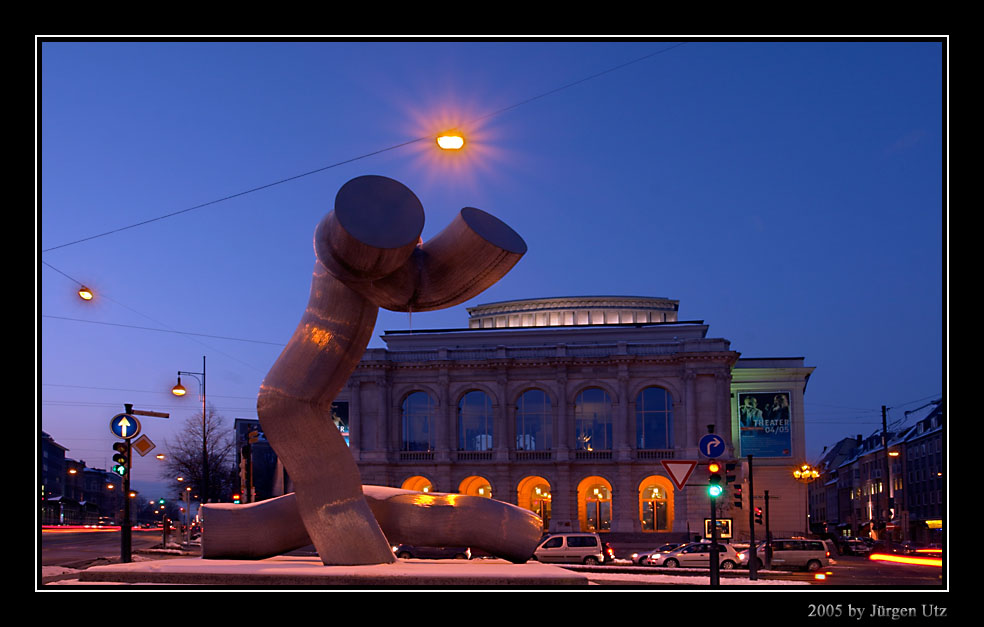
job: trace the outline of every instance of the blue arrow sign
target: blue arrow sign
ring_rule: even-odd
[[[717,435],[711,434],[706,434],[699,441],[698,447],[700,453],[709,458],[716,458],[721,456],[725,453],[726,445],[724,439]]]
[[[140,430],[140,423],[135,417],[129,414],[123,413],[113,417],[110,424],[111,431],[118,437],[124,439],[128,439],[132,438],[138,434]]]

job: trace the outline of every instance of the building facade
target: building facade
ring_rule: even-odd
[[[656,534],[687,539],[709,532],[710,502],[706,492],[708,456],[697,449],[702,437],[712,433],[725,442],[717,461],[728,462],[726,494],[715,502],[724,537],[747,540],[755,506],[766,509],[772,534],[803,533],[808,527],[806,486],[793,479],[791,471],[805,459],[803,396],[812,370],[799,358],[744,359],[726,339],[709,337],[707,324],[678,321],[678,302],[666,298],[576,297],[502,302],[470,308],[467,329],[431,331],[389,331],[382,336],[387,348],[368,350],[335,403],[346,411],[350,447],[366,484],[475,495],[507,501],[538,513],[548,531],[596,531],[615,534]],[[764,527],[755,527],[756,537],[763,537]]]
[[[913,424],[885,433],[877,432],[867,437],[859,436],[840,441],[826,453],[818,467],[822,477],[810,487],[810,513],[814,531],[840,537],[868,537],[895,541],[942,542],[945,507],[944,474],[945,428],[943,399],[929,403],[931,409]]]
[[[48,433],[41,432],[40,443],[40,477],[41,499],[40,517],[42,524],[54,525],[71,524],[96,524],[102,522],[113,522],[117,524],[122,520],[122,479],[114,473],[101,469],[87,467],[85,462],[64,457],[67,448],[57,443]]]

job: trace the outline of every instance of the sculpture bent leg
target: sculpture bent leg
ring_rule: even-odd
[[[542,534],[542,521],[533,513],[517,506],[486,498],[454,494],[424,493],[386,487],[363,485],[366,502],[391,544],[408,544],[422,546],[468,546],[517,563],[528,562]],[[299,511],[296,495],[291,494],[246,505],[210,504],[204,506],[205,528],[209,531],[202,544],[203,559],[261,559],[285,553],[312,544]]]

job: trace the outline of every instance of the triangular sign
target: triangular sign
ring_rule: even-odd
[[[679,491],[684,489],[686,483],[692,473],[696,467],[698,463],[697,461],[681,460],[661,460],[662,464]]]

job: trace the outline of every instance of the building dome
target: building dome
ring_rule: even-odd
[[[469,329],[533,327],[587,326],[676,322],[679,301],[658,297],[614,296],[578,296],[568,297],[543,298],[503,301],[467,308],[469,316]]]

